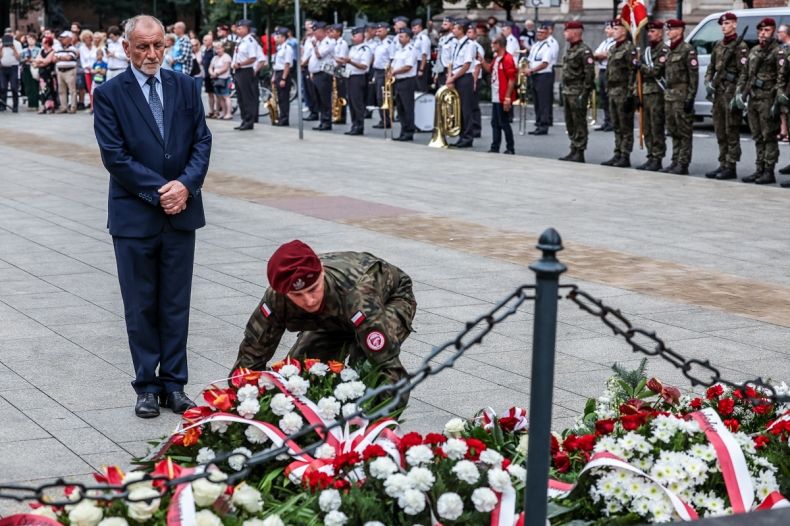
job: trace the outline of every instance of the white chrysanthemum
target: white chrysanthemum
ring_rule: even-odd
[[[220,434],[225,434],[228,428],[229,424],[227,422],[211,421],[209,425],[212,432]]]
[[[352,381],[348,382],[344,382],[335,387],[334,394],[335,398],[342,402],[353,401],[364,395],[366,387],[365,384],[359,381]]]
[[[228,465],[236,471],[240,471],[245,465],[248,459],[248,458],[252,456],[252,452],[248,448],[242,447],[233,449],[232,453],[236,453],[228,458]]]
[[[250,443],[258,445],[266,443],[268,440],[268,436],[261,430],[255,426],[249,425],[245,431],[245,436]]]
[[[321,492],[319,498],[319,508],[325,513],[340,509],[342,503],[339,491],[335,489],[326,489]]]
[[[395,473],[386,478],[384,482],[385,493],[391,497],[396,498],[404,494],[405,491],[412,489],[412,483],[406,475],[401,473]],[[379,457],[383,459],[387,457]]]
[[[240,403],[237,409],[238,414],[242,417],[247,419],[251,419],[257,414],[260,409],[260,405],[257,399],[247,399]]]
[[[770,494],[778,489],[778,486],[774,472],[769,470],[762,470],[755,479],[755,491],[758,499],[762,501]]]
[[[290,364],[286,364],[280,369],[279,373],[282,377],[287,379],[295,375],[299,375],[300,371],[295,365]]]
[[[107,517],[97,524],[100,526],[129,526],[128,522],[125,518],[121,517]]]
[[[457,438],[450,438],[441,446],[444,453],[452,460],[459,460],[465,457],[468,450],[468,447],[465,441]]]
[[[373,478],[380,479],[386,479],[398,471],[398,467],[392,459],[388,457],[379,457],[370,462],[369,469],[370,474]]]
[[[359,406],[355,403],[351,402],[343,405],[342,410],[343,417],[347,418],[351,418],[351,416],[355,414],[359,409]]]
[[[302,417],[298,414],[294,412],[289,412],[283,416],[280,420],[278,424],[281,430],[285,433],[289,435],[294,433],[300,430],[303,426],[303,421]]]
[[[245,520],[242,524],[242,526],[264,526],[264,521],[258,518],[250,518],[252,519]]]
[[[295,396],[304,396],[307,392],[310,386],[309,381],[299,376],[294,375],[288,379],[285,385],[288,390]]]
[[[139,487],[132,490],[128,496],[129,501],[127,505],[127,511],[129,518],[138,522],[143,522],[149,520],[158,510],[160,505],[159,492],[149,487]],[[151,499],[149,500],[141,500],[143,499]]]
[[[353,368],[347,367],[341,371],[340,375],[342,382],[348,382],[353,381],[359,379],[359,375]]]
[[[487,476],[488,482],[492,489],[500,493],[512,486],[510,475],[499,468],[493,468],[488,471]]]
[[[471,497],[472,502],[478,512],[485,513],[491,512],[496,506],[498,502],[496,494],[489,487],[482,487],[474,490]]]
[[[440,517],[449,520],[457,520],[463,513],[463,502],[460,496],[457,493],[449,492],[440,496],[437,502],[437,511]]]
[[[266,375],[262,375],[259,379],[258,382],[258,386],[267,390],[271,390],[276,388],[276,386],[272,380]]]
[[[293,411],[294,406],[291,398],[282,393],[276,393],[272,398],[270,403],[270,407],[273,413],[278,416],[282,416]]]
[[[216,456],[215,452],[211,448],[207,447],[200,448],[196,457],[196,463],[201,464],[206,464],[212,461]]]
[[[328,444],[323,444],[317,447],[315,451],[315,458],[322,459],[331,459],[335,458],[336,454],[336,449],[332,446]]]
[[[320,399],[317,404],[318,414],[323,418],[329,420],[333,420],[337,417],[341,410],[341,405],[334,397],[331,396]]]
[[[520,482],[525,483],[526,481],[526,469],[519,465],[515,464],[511,464],[507,469],[508,473],[515,479]]]
[[[259,393],[259,388],[253,385],[248,384],[240,388],[237,392],[237,399],[241,402],[252,399],[257,401]]]
[[[431,462],[434,456],[430,447],[426,445],[422,445],[411,446],[406,452],[406,457],[407,463],[411,466],[415,466]]]
[[[342,512],[338,510],[333,510],[328,513],[324,518],[324,526],[343,526],[348,522],[348,517]]]
[[[504,457],[496,451],[492,449],[487,449],[480,453],[479,459],[480,461],[493,467],[501,467]]]
[[[196,526],[222,526],[222,522],[220,518],[209,509],[198,511],[195,515],[195,522]]]
[[[201,478],[191,482],[193,497],[197,506],[202,507],[209,507],[224,493],[227,487],[226,484],[219,482],[212,482],[206,478]]]
[[[402,493],[398,498],[398,504],[407,515],[416,515],[420,513],[425,509],[426,503],[425,495],[421,492],[415,489],[409,489]]]
[[[466,427],[466,421],[462,419],[458,418],[452,418],[445,424],[444,429],[444,434],[449,437],[456,437],[463,433]]]
[[[312,365],[308,371],[312,375],[320,377],[325,377],[329,370],[329,368],[327,364],[319,362]]]
[[[429,469],[422,467],[412,467],[408,473],[407,476],[412,483],[413,487],[421,491],[426,492],[430,490],[435,481],[435,476]]]
[[[103,513],[102,509],[95,505],[95,502],[91,500],[83,500],[72,508],[68,514],[69,522],[75,526],[97,526],[103,517]]]
[[[279,515],[270,515],[263,520],[263,526],[285,526],[284,522]]]
[[[263,510],[263,501],[261,493],[256,488],[249,485],[245,482],[242,482],[236,486],[232,496],[232,503],[236,506],[241,508],[250,513],[257,513]]]
[[[455,464],[451,470],[456,476],[460,480],[469,484],[476,484],[480,477],[480,473],[475,463],[467,460],[460,460]]]
[[[385,524],[378,521],[367,521],[369,522],[365,522],[363,526],[385,526]]]

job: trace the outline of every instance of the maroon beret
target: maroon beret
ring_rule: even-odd
[[[763,28],[766,27],[776,27],[776,23],[774,19],[769,17],[766,17],[761,20],[757,26],[758,30]]]
[[[726,12],[720,16],[718,20],[718,24],[720,25],[726,20],[730,20],[737,21],[737,16],[732,12]]]
[[[616,18],[611,21],[611,27],[615,27],[619,26],[626,27],[624,20],[621,18]]]
[[[686,24],[683,20],[675,19],[671,19],[666,22],[666,27],[671,28],[685,28]]]
[[[662,21],[654,20],[647,23],[647,29],[650,30],[656,29],[660,30],[664,28],[664,24]]]
[[[573,21],[567,21],[565,24],[565,29],[584,29],[583,23],[582,22],[575,20],[571,20]]]
[[[267,267],[267,275],[270,285],[277,293],[284,294],[301,291],[313,285],[321,274],[322,266],[318,257],[308,245],[298,240],[294,240],[279,247],[270,258]]]

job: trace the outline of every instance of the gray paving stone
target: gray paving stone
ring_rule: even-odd
[[[51,437],[49,433],[39,425],[35,421],[28,411],[21,411],[5,402],[0,408],[0,420],[3,424],[0,428],[0,444],[10,442],[26,441],[32,439],[44,438]]]
[[[0,399],[4,399],[8,404],[21,411],[25,411],[33,409],[52,409],[61,407],[61,405],[55,400],[36,387],[32,388],[3,391],[0,395]]]
[[[139,419],[134,416],[134,399],[130,396],[126,407],[116,407],[77,412],[78,416],[92,427],[116,443],[140,440],[147,440],[163,436],[174,428],[179,421],[180,417],[165,410],[157,419]],[[124,422],[124,426],[119,426],[118,422]]]
[[[85,455],[114,453],[117,458],[117,453],[121,452],[122,448],[117,444],[96,430],[90,427],[79,427],[81,428],[63,429],[56,430],[52,432],[53,436],[73,452],[81,456],[85,459]]]
[[[52,479],[59,477],[67,477],[89,473],[93,470],[90,465],[85,462],[54,438],[44,438],[32,439],[19,442],[0,443],[0,456],[4,459],[3,468],[0,472],[0,482],[22,481],[41,478]]]

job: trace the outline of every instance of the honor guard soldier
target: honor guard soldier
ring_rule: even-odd
[[[374,53],[376,48],[380,42],[377,36],[377,23],[368,23],[365,27],[365,33],[364,44],[370,49],[371,55],[370,62],[366,76],[367,85],[366,92],[366,113],[365,118],[371,118],[372,112],[368,107],[376,106],[375,82],[373,70],[373,63]]]
[[[314,84],[311,77],[310,70],[310,58],[312,57],[313,43],[313,21],[307,19],[304,24],[305,30],[305,35],[301,46],[300,65],[302,69],[302,75],[304,90],[305,105],[309,111],[309,115],[302,120],[306,121],[318,121],[318,99]]]
[[[615,44],[609,48],[607,62],[607,85],[610,113],[615,139],[614,157],[600,164],[607,166],[624,167],[630,167],[630,155],[632,151],[634,142],[633,121],[635,105],[634,89],[635,85],[635,73],[639,63],[636,50],[631,42],[627,38],[627,31],[622,20],[613,21],[612,34]]]
[[[666,153],[665,120],[665,69],[670,50],[663,40],[663,22],[657,21],[650,21],[647,25],[647,46],[642,54],[640,68],[642,83],[642,98],[644,139],[647,150],[647,158],[646,162],[638,166],[638,170],[658,171],[662,169],[663,159]]]
[[[411,40],[412,32],[408,27],[402,27],[397,34],[398,44],[391,63],[391,74],[394,78],[393,95],[401,125],[400,135],[393,139],[399,141],[412,141],[415,132],[414,115],[414,105],[419,52]]]
[[[452,60],[452,53],[455,41],[452,31],[453,22],[451,18],[445,17],[442,22],[440,30],[440,36],[437,43],[437,50],[436,67],[434,68],[435,76],[434,81],[436,89],[446,84],[448,70]]]
[[[592,51],[582,40],[584,25],[579,21],[569,21],[565,23],[564,36],[568,44],[563,62],[563,76],[565,104],[564,108],[566,127],[570,142],[570,153],[559,159],[564,161],[585,162],[584,153],[587,147],[588,135],[587,110],[590,94],[595,88],[595,69]]]
[[[718,20],[724,38],[715,44],[705,76],[705,87],[708,99],[712,101],[712,118],[718,144],[719,154],[718,159],[719,165],[716,169],[705,174],[706,178],[715,178],[721,180],[733,179],[737,177],[736,164],[741,158],[740,129],[743,119],[742,111],[738,107],[731,104],[740,79],[744,83],[748,65],[749,47],[743,40],[738,38],[737,25],[737,16],[730,11],[721,15]]]
[[[269,287],[248,321],[233,370],[241,367],[262,371],[274,355],[285,331],[300,332],[288,356],[301,360],[308,358],[343,361],[347,358],[352,366],[366,359],[373,363],[390,382],[394,383],[408,375],[399,358],[401,346],[412,331],[411,324],[417,308],[410,277],[397,267],[368,253],[356,252],[339,252],[316,255],[310,247],[300,241],[293,241],[279,247],[269,260],[267,267]]]
[[[256,79],[254,75],[254,68],[257,61],[258,44],[250,33],[252,22],[246,19],[241,19],[236,25],[240,40],[235,47],[232,60],[232,66],[242,123],[234,129],[242,131],[247,130],[252,130],[258,114],[258,100],[256,96]]]
[[[319,126],[313,127],[314,130],[327,131],[332,129],[332,97],[333,75],[326,71],[334,66],[334,54],[335,42],[327,34],[326,24],[322,22],[315,22],[313,26],[314,36],[311,45],[312,49],[308,64],[308,68],[314,85],[317,98],[317,104],[319,111]]]
[[[475,47],[474,59],[470,68],[472,72],[473,80],[474,103],[473,120],[473,137],[478,138],[482,137],[482,116],[480,106],[480,94],[479,90],[482,72],[482,64],[484,61],[485,50],[478,41],[476,28],[470,27],[467,31],[467,36],[471,42]]]
[[[777,22],[772,18],[763,18],[757,26],[758,32],[758,44],[751,49],[748,61],[748,68],[743,83],[738,85],[733,103],[738,107],[744,109],[748,98],[747,116],[756,150],[756,171],[741,180],[744,182],[753,182],[759,184],[772,184],[776,182],[774,172],[779,155],[778,146],[779,116],[776,104],[778,76],[785,62],[785,52],[774,37]]]
[[[344,25],[339,23],[332,25],[329,31],[329,36],[335,43],[334,57],[336,66],[333,82],[336,83],[337,91],[337,96],[347,100],[347,78],[338,75],[338,71],[345,71],[344,64],[341,60],[348,58],[350,46],[347,41],[343,38]],[[346,109],[344,106],[341,111],[339,120],[334,123],[338,124],[346,125]]]
[[[352,30],[352,44],[347,58],[337,59],[344,65],[348,74],[347,85],[348,100],[350,109],[352,125],[350,130],[344,133],[348,135],[363,135],[366,103],[367,77],[372,57],[372,53],[368,45],[363,42],[365,27],[357,27]]]
[[[472,67],[477,49],[473,42],[465,35],[470,25],[467,19],[456,19],[453,24],[452,30],[455,40],[451,56],[446,84],[450,88],[455,88],[459,94],[461,109],[461,129],[459,141],[449,146],[459,148],[469,148],[473,147],[474,131],[474,103],[475,99],[473,73]]]
[[[530,50],[528,57],[528,65],[526,69],[526,74],[531,81],[536,119],[536,129],[527,133],[531,135],[546,135],[551,122],[551,116],[553,95],[552,64],[551,59],[552,49],[548,40],[549,32],[548,24],[541,22],[536,35],[537,40]]]
[[[274,76],[272,82],[272,89],[277,91],[278,113],[278,121],[275,125],[282,126],[289,126],[290,92],[292,81],[292,66],[294,62],[294,55],[293,48],[287,43],[288,33],[288,28],[279,28],[275,35],[275,41],[277,46],[273,64]]]
[[[784,40],[781,44],[785,52],[784,62],[781,67],[777,84],[777,95],[776,102],[782,114],[781,118],[785,123],[787,120],[787,115],[790,110],[790,65],[787,59],[788,46],[786,42],[788,41],[787,31],[787,26],[784,25],[780,27],[780,35],[783,28],[785,31]],[[785,175],[790,174],[790,164],[779,170],[779,173]],[[779,184],[783,188],[790,188],[790,179]]]
[[[423,92],[427,92],[429,88],[431,75],[430,63],[431,53],[431,41],[427,31],[424,27],[422,19],[417,18],[411,21],[411,29],[413,37],[412,41],[416,52],[418,61],[416,81],[417,83],[417,91]]]
[[[380,22],[377,27],[377,31],[380,42],[374,50],[373,67],[376,101],[375,106],[381,108],[384,102],[383,95],[383,91],[386,80],[387,70],[390,64],[391,58],[390,51],[391,45],[389,33],[389,24],[386,22]],[[380,122],[372,127],[374,128],[391,128],[390,116],[389,111],[379,110],[380,116]]]

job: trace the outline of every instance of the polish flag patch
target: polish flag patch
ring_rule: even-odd
[[[362,311],[358,311],[351,317],[351,321],[354,326],[355,327],[359,327],[366,319],[365,315]]]
[[[271,316],[272,312],[268,305],[266,303],[262,303],[260,306],[260,310],[262,314],[263,314],[265,318],[269,318]]]

